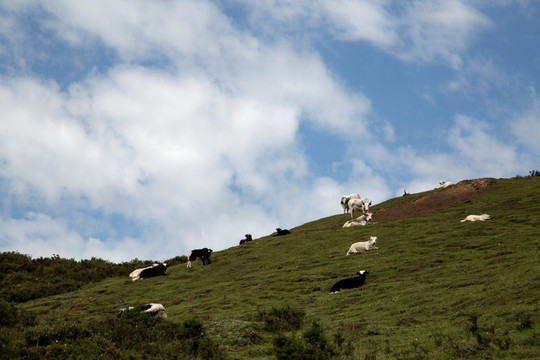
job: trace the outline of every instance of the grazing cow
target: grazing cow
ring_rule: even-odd
[[[277,233],[274,235],[272,236],[280,236],[287,235],[291,233],[289,230],[285,229],[282,230],[281,228],[276,228]]]
[[[192,266],[192,261],[194,261],[198,258],[200,258],[204,266],[207,262],[211,264],[210,257],[213,250],[208,248],[204,248],[202,249],[194,249],[189,251],[188,256],[187,268],[191,268]]]
[[[165,275],[165,272],[168,266],[168,264],[164,263],[158,264],[156,263],[148,267],[134,270],[129,276],[132,278],[132,281],[158,276]]]
[[[365,242],[361,242],[353,243],[348,250],[346,255],[347,255],[378,249],[375,245],[378,239],[376,236],[370,236],[370,240]]]
[[[349,211],[351,215],[351,218],[355,217],[354,216],[354,212],[357,211],[361,211],[365,215],[368,211],[372,201],[366,198],[364,199],[353,199],[349,200],[348,204],[349,206]]]
[[[464,219],[459,221],[463,222],[470,221],[472,222],[475,221],[483,221],[491,219],[491,216],[487,214],[483,214],[481,215],[469,215]]]
[[[364,214],[355,219],[348,220],[343,226],[343,228],[351,227],[356,226],[364,226],[370,223],[373,215],[371,212],[366,213],[368,214]]]
[[[341,198],[341,205],[343,209],[344,213],[346,213],[349,211],[349,207],[348,203],[350,199],[361,199],[360,195],[356,193],[348,195],[343,195]]]
[[[250,234],[246,234],[245,237],[245,239],[240,240],[239,245],[240,243],[240,245],[245,243],[249,241],[252,241],[252,235]]]
[[[452,182],[446,182],[442,180],[439,182],[440,186],[438,187],[443,188],[444,188],[454,185],[454,183]]]
[[[370,271],[362,270],[357,272],[357,276],[353,278],[344,279],[337,282],[332,286],[330,290],[330,294],[335,294],[342,290],[356,288],[361,286],[365,284],[366,277]]]
[[[166,310],[162,304],[154,303],[148,303],[150,304],[146,304],[139,306],[138,310],[141,312],[144,312],[149,314],[153,316],[158,316],[163,318],[167,318],[167,315]],[[130,311],[136,309],[133,307],[127,307],[129,308],[124,308],[120,309],[118,314],[117,317],[119,317],[123,315],[126,311]]]

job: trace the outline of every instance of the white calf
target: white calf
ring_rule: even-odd
[[[483,221],[491,219],[491,216],[487,214],[484,214],[480,215],[468,215],[465,219],[461,220],[461,222],[472,221],[470,222],[477,221]]]
[[[353,243],[348,250],[346,255],[348,255],[376,249],[379,249],[375,245],[378,239],[376,236],[371,236],[369,241]]]

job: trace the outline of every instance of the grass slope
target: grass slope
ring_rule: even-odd
[[[89,322],[115,316],[118,308],[150,302],[160,302],[166,306],[170,322],[178,322],[194,317],[203,321],[207,331],[232,358],[245,359],[269,358],[273,356],[272,347],[275,334],[264,331],[257,316],[261,311],[288,306],[305,312],[305,323],[317,322],[327,334],[337,334],[344,358],[364,359],[427,358],[540,358],[540,343],[538,336],[540,325],[540,177],[490,180],[490,187],[476,196],[425,216],[376,223],[365,227],[340,228],[350,215],[340,214],[308,223],[291,230],[293,234],[282,237],[263,237],[241,246],[213,253],[213,264],[204,267],[198,260],[190,270],[181,264],[167,269],[167,276],[132,282],[127,276],[107,279],[72,292],[27,302],[20,306],[38,313],[38,319],[52,323],[66,321]],[[339,279],[353,276],[362,268],[370,271],[365,287],[332,295],[327,290]],[[367,240],[372,235],[379,237],[378,250],[351,256],[344,256],[351,243]],[[410,203],[444,189],[389,200],[376,206],[375,210]],[[467,214],[489,213],[494,219],[485,222],[460,223]]]

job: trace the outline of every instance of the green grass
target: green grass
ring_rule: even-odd
[[[266,330],[259,314],[287,307],[305,313],[303,330],[284,331],[295,339],[316,322],[334,345],[337,358],[368,359],[540,358],[540,176],[494,180],[491,188],[478,196],[427,216],[377,223],[363,227],[341,229],[341,225],[350,218],[347,214],[331,216],[293,228],[291,235],[280,237],[262,237],[244,245],[212,253],[213,263],[204,267],[199,260],[188,270],[183,263],[170,267],[166,276],[133,282],[127,276],[111,278],[84,286],[75,291],[30,301],[19,305],[21,309],[36,312],[38,324],[74,322],[88,324],[114,318],[119,308],[150,302],[161,302],[167,309],[168,321],[179,324],[192,317],[202,321],[207,333],[231,359],[261,359],[274,357],[275,332]],[[365,286],[332,295],[327,292],[336,280],[353,276],[360,269],[370,270]],[[378,236],[378,250],[350,256],[344,256],[351,243],[368,240],[369,236]],[[373,208],[392,207],[430,193],[426,192],[389,200]],[[487,213],[494,218],[486,222],[460,223],[465,215]]]

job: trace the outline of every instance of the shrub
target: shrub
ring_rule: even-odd
[[[18,311],[15,305],[2,300],[0,300],[0,326],[11,327],[15,326],[18,322]]]
[[[177,324],[158,317],[153,317],[148,314],[135,311],[128,311],[112,324],[111,339],[116,346],[124,351],[131,350],[141,353],[166,358],[176,358],[183,353],[187,358],[222,359],[223,354],[220,348],[209,338],[205,336],[203,323],[196,319],[188,319],[181,324]]]
[[[119,264],[114,264],[108,261],[96,258],[88,260],[75,261],[74,259],[65,259],[55,255],[50,258],[39,258],[33,259],[29,256],[13,252],[0,253],[0,299],[20,303],[35,299],[76,290],[85,284],[100,281],[109,277],[126,275],[130,273],[133,269],[150,265],[153,261],[141,261],[136,259],[132,261]]]
[[[335,346],[329,341],[325,333],[318,323],[314,322],[311,327],[303,332],[301,337],[280,335],[275,338],[274,345],[274,352],[278,360],[279,359],[327,359],[331,358],[337,354]]]
[[[266,330],[272,332],[297,330],[301,329],[305,313],[305,311],[293,309],[288,306],[280,308],[273,307],[270,311],[266,311],[262,310],[258,312],[258,320],[264,322]]]
[[[40,325],[29,328],[24,332],[27,346],[36,346],[34,347],[47,346],[56,343],[64,343],[80,339],[88,338],[91,336],[91,332],[85,327],[79,324],[73,323],[65,323],[67,324],[51,325]]]

